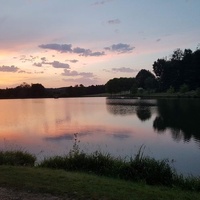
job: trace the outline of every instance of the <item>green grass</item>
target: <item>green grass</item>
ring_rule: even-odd
[[[103,177],[77,172],[67,172],[63,170],[53,170],[44,168],[11,166],[6,166],[2,165],[0,168],[0,186],[12,188],[20,190],[26,190],[30,191],[34,193],[48,193],[59,196],[63,197],[67,196],[72,197],[75,199],[112,200],[120,200],[124,199],[129,200],[174,200],[172,199],[181,200],[200,199],[200,193],[189,191],[185,191],[178,189],[171,189],[167,187],[155,186],[149,186],[143,183],[135,183],[127,181],[122,180]]]

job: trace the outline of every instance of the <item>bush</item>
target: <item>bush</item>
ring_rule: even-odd
[[[81,171],[89,173],[93,173],[98,175],[102,175],[111,177],[134,181],[144,181],[148,184],[155,185],[165,185],[167,186],[172,185],[174,172],[171,168],[167,160],[158,161],[152,158],[135,155],[137,156],[133,159],[130,159],[130,161],[124,161],[124,160],[111,157],[110,154],[104,154],[97,151],[92,154],[88,155],[83,152],[76,154],[69,154],[64,157],[59,157],[57,156],[53,158],[45,159],[41,164],[40,162],[39,167],[44,167],[68,170],[73,171]]]
[[[189,91],[189,89],[188,85],[184,84],[180,87],[180,93],[185,93]]]
[[[173,86],[170,86],[170,87],[167,91],[168,94],[172,94],[176,91],[175,90]]]
[[[200,191],[200,178],[190,177],[186,178],[181,175],[178,175],[174,169],[170,165],[169,160],[156,160],[150,157],[144,156],[144,151],[145,147],[142,145],[139,150],[135,157],[130,159],[129,161],[119,158],[115,158],[108,154],[97,151],[91,154],[87,154],[80,150],[78,144],[77,136],[75,133],[75,142],[72,149],[68,155],[62,157],[58,156],[52,158],[46,159],[37,166],[44,167],[56,169],[61,169],[73,171],[80,171],[88,173],[93,173],[99,175],[107,176],[132,181],[141,181],[151,185],[159,185],[168,186],[172,187],[173,186],[181,188],[185,190],[189,190]]]
[[[36,159],[37,158],[33,155],[27,152],[21,151],[0,151],[0,165],[7,165],[24,166],[34,166]]]

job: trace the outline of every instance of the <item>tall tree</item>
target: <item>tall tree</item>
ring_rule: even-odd
[[[143,69],[141,70],[140,70],[136,76],[136,79],[138,87],[140,87],[144,89],[155,89],[157,84],[155,83],[157,82],[155,77],[150,71]]]

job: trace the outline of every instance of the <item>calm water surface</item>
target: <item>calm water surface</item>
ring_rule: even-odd
[[[79,145],[82,150],[89,153],[98,150],[111,153],[114,156],[119,156],[129,158],[136,154],[141,145],[145,145],[144,154],[159,159],[168,159],[176,161],[172,164],[180,173],[187,174],[200,175],[200,99],[162,99],[158,100],[154,99],[149,100],[135,99],[117,99],[95,98],[68,98],[66,99],[37,99],[15,100],[0,100],[0,148],[5,150],[22,149],[35,154],[39,160],[52,155],[62,155],[68,153],[72,147],[74,142],[74,133],[78,133]]]

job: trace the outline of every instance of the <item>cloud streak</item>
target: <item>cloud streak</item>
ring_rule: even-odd
[[[71,59],[73,60],[65,60],[70,62],[73,63],[77,63],[79,61],[75,59]]]
[[[39,45],[39,48],[46,49],[54,50],[59,52],[61,53],[65,53],[72,52],[72,45],[70,44],[58,44],[54,43],[52,44],[43,44]]]
[[[113,20],[108,20],[107,23],[111,25],[120,24],[122,22],[118,19],[111,19]]]
[[[53,66],[55,68],[66,68],[64,69],[70,68],[69,64],[65,63],[62,63],[58,61],[55,61],[51,62],[47,62],[43,64],[48,64]]]
[[[109,47],[105,47],[104,49],[110,51],[120,53],[131,53],[135,47],[128,45],[130,44],[117,43],[119,44],[114,44]]]
[[[11,66],[4,66],[4,65],[0,67],[0,72],[14,72],[12,73],[17,72],[18,72],[19,68],[13,65]]]
[[[33,66],[39,67],[43,67],[43,65],[50,65],[55,68],[60,68],[69,69],[70,67],[70,65],[66,63],[62,63],[58,61],[49,62],[41,61],[43,62],[34,63]],[[47,60],[42,58],[41,58],[41,60]]]
[[[112,1],[114,0],[100,0],[102,1],[97,1],[91,5],[96,6],[103,5]]]
[[[117,72],[129,73],[138,72],[138,70],[136,69],[134,69],[123,67],[119,68],[112,68],[112,71]]]
[[[101,56],[105,55],[105,52],[103,51],[99,52],[101,51],[93,52],[92,50],[83,48],[82,47],[78,47],[72,48],[72,45],[70,44],[57,44],[53,43],[55,44],[43,44],[38,46],[39,48],[53,50],[57,51],[61,53],[74,53],[79,55],[80,56],[86,56],[84,57],[91,56]]]
[[[73,82],[79,84],[89,85],[97,83],[97,79],[95,75],[93,73],[89,72],[78,72],[74,70],[72,70],[64,69],[64,71],[61,75],[65,77],[73,77],[71,78],[64,78],[63,81],[68,82]]]
[[[87,78],[89,78],[94,77],[93,73],[87,72],[80,72],[74,71],[76,70],[71,71],[67,69],[64,69],[64,72],[60,75],[67,76],[81,76]]]
[[[2,65],[4,66],[0,66],[0,72],[16,73],[22,73],[31,74],[33,73],[23,70],[22,70],[19,68],[13,65],[9,66]]]

